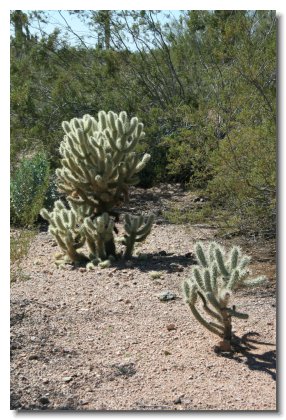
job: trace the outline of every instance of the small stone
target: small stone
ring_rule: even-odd
[[[69,383],[72,379],[72,377],[71,376],[67,376],[63,378],[63,381],[67,383]]]
[[[157,297],[161,300],[159,301],[168,301],[176,299],[176,297],[177,297],[175,293],[168,291],[162,293]]]
[[[161,278],[161,277],[163,274],[162,272],[158,271],[152,271],[151,270],[150,275],[152,279],[156,279]]]
[[[80,267],[79,270],[79,272],[83,272],[81,273],[86,272],[86,268],[82,267]]]
[[[166,327],[168,331],[176,330],[176,328],[175,324],[171,323],[172,324],[168,324]]]
[[[164,355],[167,356],[172,354],[168,351],[166,350],[165,350],[164,351]]]
[[[125,302],[125,304],[128,304],[132,302],[128,299],[126,299]]]
[[[43,396],[39,398],[39,402],[44,405],[46,405],[50,403],[49,399],[47,397]]]
[[[174,404],[181,404],[182,402],[181,398],[179,397],[174,400]]]
[[[43,378],[43,384],[48,384],[49,383],[49,379],[47,378]]]
[[[27,359],[32,360],[38,360],[39,358],[40,357],[36,354],[34,354],[28,357],[30,358]]]

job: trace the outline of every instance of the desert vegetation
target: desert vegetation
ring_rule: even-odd
[[[11,253],[11,409],[132,410],[213,410],[275,410],[275,244],[276,222],[276,16],[274,11],[183,11],[171,12],[139,10],[31,11],[13,10],[11,14],[11,167],[10,185]],[[211,397],[218,391],[212,387],[218,374],[224,376],[221,398]],[[83,33],[68,23],[77,18],[87,30]],[[56,12],[62,23],[48,30]],[[235,381],[242,381],[246,385],[234,394]],[[202,373],[207,380],[207,394],[199,378]],[[152,388],[161,390],[153,396]],[[225,363],[231,374],[228,378]]]

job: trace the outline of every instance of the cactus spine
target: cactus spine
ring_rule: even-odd
[[[126,112],[122,111],[119,115],[113,112],[100,111],[97,119],[89,115],[63,122],[62,127],[65,133],[64,138],[60,145],[61,163],[63,167],[56,169],[58,187],[59,191],[66,194],[70,209],[67,209],[61,201],[56,202],[52,213],[43,208],[41,214],[50,224],[49,231],[56,239],[69,261],[76,262],[82,261],[83,256],[76,251],[86,243],[90,251],[90,259],[102,262],[109,258],[113,259],[117,256],[115,246],[114,234],[117,230],[114,225],[119,219],[119,206],[128,200],[128,189],[130,185],[136,185],[139,181],[138,173],[142,170],[149,160],[151,155],[146,154],[140,159],[134,151],[138,141],[144,137],[143,124],[139,122],[137,116],[129,120]],[[135,242],[144,240],[149,233],[153,222],[153,215],[146,218],[139,216],[140,222],[136,230],[126,234],[126,258],[131,257]]]
[[[232,317],[247,319],[248,315],[237,311],[235,306],[229,307],[230,299],[234,291],[241,287],[252,287],[262,283],[267,279],[263,276],[253,279],[249,279],[250,272],[247,266],[251,259],[247,256],[243,255],[239,247],[233,247],[228,254],[225,249],[215,242],[212,242],[206,246],[201,243],[196,244],[195,249],[198,265],[192,269],[191,278],[183,282],[183,291],[186,302],[189,306],[195,318],[206,328],[213,333],[219,336],[222,340],[220,344],[224,350],[231,350],[232,330]],[[202,316],[196,306],[199,297],[201,301],[203,309],[211,320],[209,321]]]

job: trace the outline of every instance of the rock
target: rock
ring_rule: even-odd
[[[182,402],[181,397],[179,397],[174,400],[174,404],[181,404]]]
[[[30,355],[28,359],[31,360],[38,360],[39,358],[40,357],[36,354],[31,354],[33,355]]]
[[[71,376],[67,376],[63,378],[63,381],[67,383],[69,383],[72,379],[72,377]]]
[[[166,291],[162,293],[157,297],[161,300],[159,301],[168,301],[173,300],[177,298],[177,295],[174,293],[170,291]]]
[[[158,251],[158,255],[163,256],[167,256],[167,252],[163,250],[159,252]]]
[[[46,405],[50,403],[49,399],[47,397],[43,396],[39,398],[39,402],[44,405]]]
[[[164,351],[164,355],[167,356],[172,354],[168,351],[166,350],[165,350]]]
[[[79,272],[83,272],[81,273],[86,272],[86,268],[82,267],[80,267],[79,270]]]
[[[171,323],[172,324],[168,324],[166,327],[168,331],[176,330],[176,328],[175,324]]]
[[[162,272],[158,271],[152,271],[151,270],[150,275],[152,279],[156,279],[161,278],[161,277],[163,274]]]
[[[132,302],[128,299],[126,299],[125,302],[125,304],[130,304]]]

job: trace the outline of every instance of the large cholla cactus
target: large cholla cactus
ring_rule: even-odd
[[[101,110],[98,114],[98,121],[89,115],[85,115],[82,119],[74,118],[70,122],[64,121],[62,127],[66,133],[60,147],[60,152],[63,157],[62,162],[62,168],[57,169],[58,183],[59,190],[67,194],[68,198],[78,204],[88,204],[97,215],[107,212],[125,200],[128,194],[128,186],[135,185],[139,182],[138,174],[144,167],[151,157],[146,153],[141,160],[136,155],[134,150],[139,140],[144,137],[143,124],[138,122],[138,118],[134,117],[129,121],[126,112],[122,112],[118,115],[111,111],[107,113]]]
[[[231,350],[232,329],[232,317],[247,319],[248,315],[243,313],[237,312],[235,306],[229,307],[229,303],[233,292],[241,287],[252,287],[263,283],[266,279],[264,276],[253,279],[249,279],[250,272],[247,268],[250,261],[250,257],[243,255],[239,247],[233,247],[231,251],[227,253],[224,248],[215,242],[212,242],[205,246],[201,243],[197,243],[195,249],[197,260],[199,265],[192,268],[191,278],[183,283],[183,290],[186,301],[196,319],[205,327],[210,331],[223,339],[220,343],[221,348],[228,351]],[[202,316],[196,306],[198,297],[201,299],[203,309],[209,317],[214,319],[209,321]]]
[[[65,121],[61,124],[65,133],[60,149],[62,167],[56,170],[58,187],[59,191],[66,194],[70,209],[67,209],[61,201],[57,201],[52,212],[42,209],[41,214],[50,224],[49,232],[54,236],[65,254],[61,261],[80,262],[88,259],[82,255],[76,251],[86,243],[90,251],[89,259],[94,263],[116,258],[115,240],[114,235],[118,231],[114,224],[119,221],[119,206],[128,200],[128,187],[139,182],[138,174],[150,159],[150,155],[146,154],[140,159],[136,154],[134,150],[139,140],[144,137],[143,124],[135,117],[129,120],[125,111],[118,115],[111,111],[107,112],[99,111],[97,120],[89,115],[84,115],[82,119],[74,118],[69,122]],[[154,218],[150,215],[146,219],[139,217],[138,232],[130,235],[129,225],[125,223],[127,228],[125,245],[126,249],[125,256],[130,259],[135,242],[145,239],[151,228]]]

